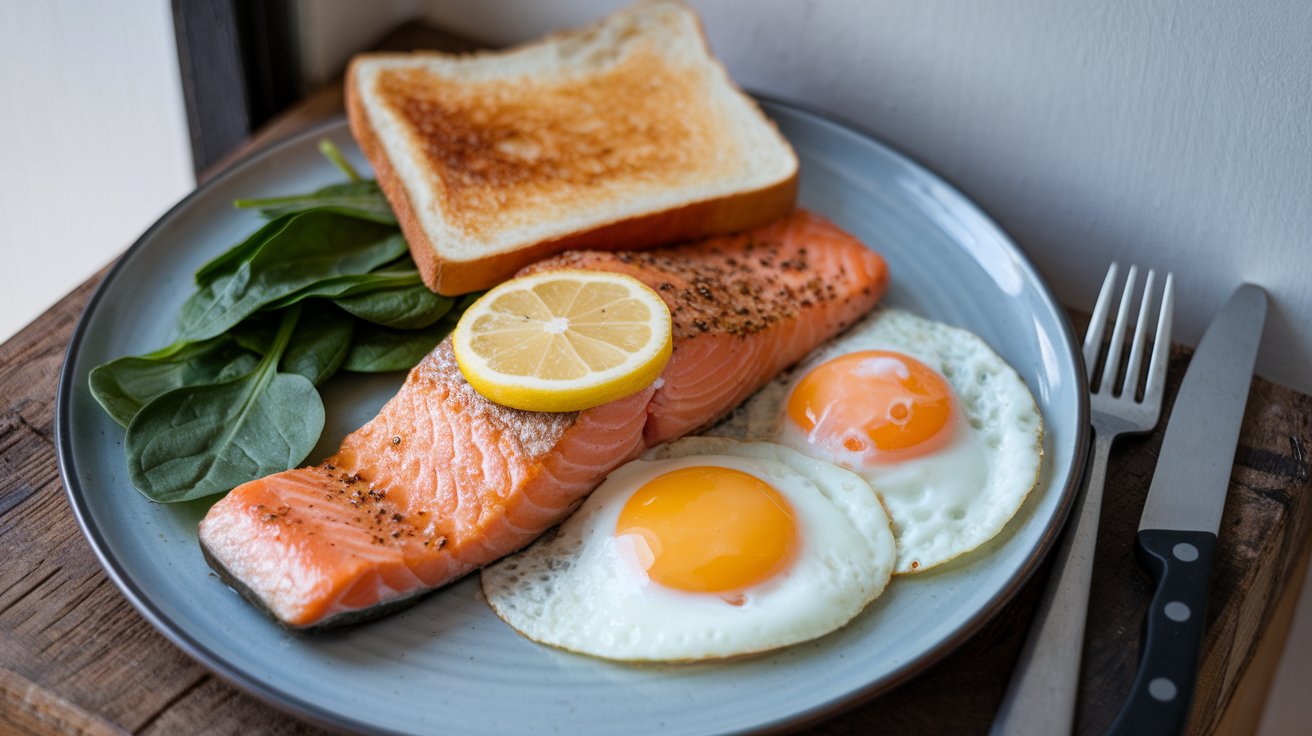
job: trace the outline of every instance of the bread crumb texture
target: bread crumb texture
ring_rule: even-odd
[[[675,67],[646,41],[627,44],[622,55],[609,61],[605,72],[568,77],[537,77],[531,74],[477,82],[449,80],[423,67],[384,69],[376,76],[377,95],[403,123],[411,143],[428,162],[433,188],[445,192],[444,219],[475,238],[486,231],[525,226],[565,206],[573,211],[612,203],[617,192],[629,197],[702,181],[741,167],[742,147],[716,111],[703,74],[691,67]]]

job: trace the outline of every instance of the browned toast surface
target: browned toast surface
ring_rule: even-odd
[[[502,52],[454,56],[432,52],[359,55],[347,74],[347,105],[351,126],[393,207],[426,283],[441,294],[459,294],[492,286],[529,263],[569,248],[630,249],[740,231],[778,219],[791,211],[797,188],[797,159],[785,140],[710,54],[695,15],[684,4],[666,1],[640,4],[589,27]]]
[[[434,187],[442,190],[446,218],[472,236],[493,228],[522,225],[550,216],[561,208],[607,207],[617,194],[644,195],[651,191],[703,181],[735,168],[747,152],[717,114],[700,73],[670,67],[654,52],[631,53],[605,72],[573,79],[538,80],[530,76],[476,83],[454,82],[420,67],[381,71],[376,80],[377,94],[405,124],[413,147],[422,155]]]

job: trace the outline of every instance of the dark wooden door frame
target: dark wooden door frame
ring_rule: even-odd
[[[294,0],[172,0],[172,8],[178,57],[195,171],[198,175],[246,140],[253,130],[304,95],[296,33]]]

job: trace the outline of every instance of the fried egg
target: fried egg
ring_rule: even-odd
[[[812,639],[842,626],[885,590],[897,553],[888,520],[873,489],[855,473],[777,445],[692,437],[662,446],[612,472],[571,518],[532,546],[483,570],[483,593],[496,614],[531,640],[603,658],[633,661],[682,661],[723,658],[768,650]]]
[[[999,533],[1018,510],[1037,481],[1041,455],[1042,417],[1028,388],[1018,374],[979,337],[967,331],[896,310],[878,310],[816,352],[792,372],[767,385],[715,431],[740,438],[773,441],[853,470],[873,486],[886,506],[898,544],[897,573],[921,572],[975,549]]]

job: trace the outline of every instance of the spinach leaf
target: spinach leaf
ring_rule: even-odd
[[[254,233],[243,241],[201,266],[197,271],[194,277],[196,284],[200,287],[204,287],[221,275],[232,272],[241,263],[247,260],[265,246],[267,242],[283,231],[294,220],[295,215],[287,215],[267,222]]]
[[[282,359],[281,366],[282,371],[303,375],[317,386],[335,373],[348,354],[356,320],[328,302],[310,299],[301,306],[303,311]],[[227,333],[244,349],[265,355],[272,350],[279,326],[281,312],[261,312],[243,321]]]
[[[120,358],[98,366],[91,371],[89,378],[90,389],[94,398],[116,422],[126,427],[141,408],[157,396],[177,388],[221,382],[251,372],[259,361],[256,355],[244,349],[230,336],[224,335],[203,342],[178,343],[146,355]]]
[[[266,354],[270,351],[276,336],[282,316],[281,312],[260,312],[241,322],[227,333],[242,347],[260,355]]]
[[[361,294],[381,289],[388,289],[422,285],[422,280],[412,261],[409,268],[397,267],[385,267],[384,269],[363,274],[353,274],[322,280],[265,306],[265,310],[278,309],[310,298],[321,297],[331,299]]]
[[[431,351],[454,327],[457,321],[448,317],[420,330],[399,330],[369,325],[361,325],[356,331],[356,335],[350,351],[341,367],[342,370],[368,373],[407,370],[413,367]]]
[[[233,205],[242,209],[257,208],[264,217],[273,218],[313,210],[329,210],[340,214],[389,225],[396,225],[397,221],[387,200],[375,181],[365,180],[331,185],[307,194],[268,198],[236,200]]]
[[[288,345],[281,366],[284,371],[301,375],[310,380],[316,386],[320,385],[338,370],[350,351],[355,320],[329,304],[320,302],[307,304],[300,324]]]
[[[142,493],[155,502],[186,501],[226,491],[246,481],[293,467],[303,460],[317,441],[324,425],[324,405],[310,380],[299,374],[277,373],[277,366],[290,341],[301,310],[295,307],[284,312],[273,345],[254,370],[242,377],[214,385],[180,388],[163,394],[146,404],[129,423],[125,443],[130,479]]]
[[[319,151],[348,177],[348,182],[328,186],[309,194],[270,198],[238,200],[233,203],[238,208],[258,208],[264,216],[271,218],[316,208],[330,208],[339,213],[374,221],[384,224],[397,225],[396,219],[385,197],[375,181],[364,180],[335,145],[330,140],[324,139],[319,142]]]
[[[180,321],[180,339],[196,341],[221,334],[261,308],[320,281],[353,273],[365,273],[400,256],[407,248],[404,240],[394,229],[361,220],[327,212],[311,211],[294,216],[277,236],[269,239],[247,258],[205,284],[183,305]]]
[[[404,330],[410,330],[428,327],[448,313],[456,300],[435,294],[421,283],[415,285],[378,289],[355,295],[340,297],[334,300],[338,306],[357,317],[382,326]]]
[[[196,283],[202,287],[222,272],[229,272],[235,264],[245,260],[266,240],[287,225],[292,216],[317,208],[369,220],[388,225],[396,225],[396,219],[376,182],[364,180],[329,139],[322,139],[319,144],[319,151],[349,177],[349,182],[327,186],[314,193],[275,198],[238,200],[234,203],[237,208],[260,208],[264,215],[274,219],[241,243],[202,266],[195,275]]]

